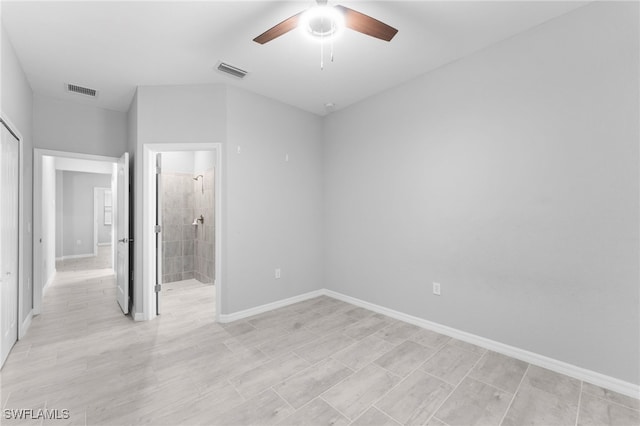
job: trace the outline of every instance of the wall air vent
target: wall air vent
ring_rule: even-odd
[[[66,85],[68,93],[69,92],[71,92],[91,97],[97,97],[98,91],[94,89],[88,88],[73,84],[68,84]]]
[[[248,73],[247,71],[241,69],[225,63],[221,62],[217,67],[218,70],[225,73],[229,74],[233,76],[241,79],[245,77]]]

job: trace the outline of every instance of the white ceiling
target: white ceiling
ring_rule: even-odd
[[[42,95],[88,103],[105,108],[122,111],[128,110],[136,85],[177,85],[223,83],[243,88],[320,115],[325,115],[325,103],[332,102],[339,109],[396,85],[579,7],[587,2],[533,1],[331,1],[330,4],[342,4],[385,22],[399,30],[395,38],[388,43],[348,30],[334,43],[335,59],[333,63],[326,60],[324,70],[320,69],[320,46],[294,31],[263,45],[252,42],[254,37],[286,18],[312,5],[313,1],[202,1],[188,2],[144,1],[140,2],[90,1],[1,1],[2,21],[34,92]],[[243,81],[223,74],[215,69],[220,60],[247,70],[251,73]],[[65,83],[73,83],[100,90],[96,100],[65,92]]]

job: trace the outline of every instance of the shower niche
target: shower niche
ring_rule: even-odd
[[[215,162],[214,152],[189,151],[162,153],[161,181],[162,185],[162,283],[169,283],[193,279],[206,284],[213,284],[215,276],[215,244],[214,171],[213,166]]]

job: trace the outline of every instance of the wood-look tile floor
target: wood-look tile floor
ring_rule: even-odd
[[[190,280],[165,286],[161,317],[149,322],[135,322],[123,315],[115,301],[115,281],[110,269],[84,269],[76,263],[73,270],[60,271],[46,296],[42,315],[35,318],[26,338],[16,344],[1,373],[2,409],[69,410],[69,420],[8,421],[3,410],[1,424],[110,425],[164,424],[261,425],[273,424],[290,425],[526,425],[640,425],[640,401],[327,297],[320,297],[229,324],[214,323],[215,287]]]

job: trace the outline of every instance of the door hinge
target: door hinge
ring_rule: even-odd
[[[161,290],[161,286],[162,285],[159,284],[155,285],[154,289],[156,293],[160,292]]]
[[[158,175],[162,174],[161,173],[161,168],[157,166],[156,165],[155,173]]]
[[[162,226],[160,225],[155,225],[154,227],[154,231],[156,234],[162,232]]]

